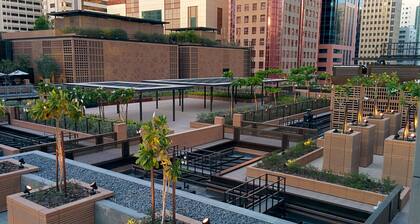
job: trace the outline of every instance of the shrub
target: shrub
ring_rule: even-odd
[[[295,146],[288,149],[282,152],[275,151],[269,156],[265,158],[259,164],[258,162],[257,167],[273,171],[286,173],[300,176],[317,180],[341,185],[353,188],[377,192],[387,194],[396,186],[394,181],[392,181],[388,178],[381,181],[374,180],[365,174],[352,173],[342,176],[334,174],[330,171],[319,170],[315,167],[311,166],[303,166],[296,163],[295,159],[316,149],[315,144],[311,141],[299,143]]]

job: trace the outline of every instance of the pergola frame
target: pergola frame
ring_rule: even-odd
[[[148,92],[155,92],[156,99],[156,110],[159,106],[159,91],[172,91],[172,113],[173,121],[175,121],[176,111],[176,105],[175,101],[176,91],[180,92],[179,93],[179,106],[181,106],[181,111],[184,111],[184,90],[193,87],[189,85],[163,84],[157,83],[134,82],[115,81],[107,81],[103,82],[78,83],[70,83],[64,84],[71,87],[92,88],[115,89],[132,89],[138,93],[139,107],[139,118],[141,122],[143,119],[143,93]]]
[[[211,88],[210,89],[210,111],[213,111],[214,87],[228,87],[228,93],[233,95],[234,101],[236,105],[237,101],[237,87],[233,87],[231,93],[229,90],[232,84],[233,80],[223,77],[215,77],[213,78],[201,78],[179,79],[174,79],[152,80],[144,80],[143,82],[147,83],[160,84],[183,85],[188,85],[198,87],[203,87],[203,92],[204,108],[208,107],[207,106],[207,87]],[[276,86],[279,87],[279,83],[287,81],[286,79],[272,79],[268,78],[263,81],[261,86],[262,90],[261,99],[261,104],[264,104],[264,85],[268,83],[276,83]]]

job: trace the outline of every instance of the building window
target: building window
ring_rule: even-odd
[[[252,27],[252,34],[256,34],[256,27]]]
[[[260,34],[264,34],[265,32],[265,27],[260,27]]]
[[[191,6],[189,7],[188,8],[188,18],[189,18],[188,22],[188,26],[191,27],[197,27],[198,21],[197,22],[198,14],[198,7],[196,6]]]
[[[245,4],[244,7],[244,11],[249,11],[249,4]]]
[[[153,10],[149,11],[142,11],[142,18],[147,19],[159,21],[162,21],[162,14],[161,10]]]
[[[341,63],[342,61],[342,59],[340,58],[333,58],[333,62],[337,63]]]
[[[258,16],[254,15],[252,17],[252,23],[256,23],[257,21],[257,17]]]
[[[261,2],[261,7],[260,5],[261,10],[265,10],[266,8],[266,3],[265,2]]]
[[[319,53],[328,53],[328,49],[319,49]]]
[[[256,44],[256,39],[252,39],[251,42],[251,46],[255,46]]]
[[[237,12],[241,12],[242,7],[240,6],[242,5],[237,5]]]
[[[259,69],[263,69],[264,67],[264,62],[259,62]]]
[[[248,39],[244,39],[244,46],[249,46],[249,42]]]
[[[240,24],[241,22],[241,17],[239,16],[235,19],[237,20],[237,24]]]
[[[342,52],[342,50],[336,49],[333,50],[334,54],[341,54]]]
[[[259,43],[260,46],[263,46],[265,41],[264,38],[260,38]]]
[[[257,10],[258,4],[257,3],[253,3],[252,6],[252,10],[255,11]]]
[[[265,22],[265,15],[261,15],[260,18],[260,22]]]
[[[320,58],[319,57],[318,62],[327,62],[327,58]]]
[[[250,28],[246,27],[244,29],[244,35],[248,35],[248,31],[249,33],[248,29]]]
[[[245,16],[244,19],[244,23],[248,23],[249,21],[249,16]]]
[[[327,70],[326,67],[318,67],[318,71],[326,71]]]
[[[259,57],[264,57],[264,50],[259,50]]]

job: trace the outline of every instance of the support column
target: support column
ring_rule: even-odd
[[[175,103],[176,105],[175,100],[175,89],[172,89],[172,95],[173,101],[172,105],[173,103],[172,108],[173,112],[172,110],[173,114],[173,121],[175,121]]]
[[[264,105],[264,83],[262,83],[261,86],[262,90],[261,88],[261,105]]]
[[[184,90],[181,90],[181,111],[184,112]]]
[[[213,86],[211,86],[210,89],[210,110],[212,113],[213,107]]]
[[[420,168],[420,128],[417,128],[416,131],[415,157],[414,161],[413,174],[411,189],[410,201],[409,212],[409,216],[408,223],[411,224],[415,224],[420,223]],[[420,113],[420,109],[417,109],[417,117],[419,117]],[[417,103],[417,108],[420,108],[420,102]]]
[[[203,94],[204,100],[204,108],[206,108],[206,92],[207,90],[205,85],[204,88],[204,96]]]
[[[183,91],[179,89],[178,92],[178,101],[180,107],[181,105],[181,91]]]
[[[156,109],[160,108],[159,107],[159,93],[157,90],[155,94],[156,105]]]
[[[143,111],[142,107],[143,109],[142,104],[142,93],[139,93],[139,111],[140,121],[144,120],[143,119]]]

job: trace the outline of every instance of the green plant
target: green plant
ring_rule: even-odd
[[[36,61],[38,71],[42,76],[45,79],[49,79],[60,72],[60,68],[59,64],[55,61],[55,59],[50,56],[46,55],[42,55],[38,61]]]
[[[46,121],[51,119],[55,120],[56,128],[55,126],[56,149],[56,184],[57,190],[62,191],[66,194],[67,184],[66,176],[64,144],[64,140],[63,133],[60,128],[60,121],[66,116],[68,116],[75,120],[79,119],[82,114],[80,106],[78,100],[71,100],[67,92],[60,89],[52,89],[48,96],[43,99],[36,100],[34,106],[30,110],[31,115],[38,120],[42,120]],[[58,170],[60,170],[60,175],[58,175]]]
[[[34,30],[47,30],[51,28],[51,24],[47,17],[43,15],[39,17],[35,20],[34,26]]]
[[[1,100],[0,103],[0,117],[1,117],[5,116],[6,112],[6,109],[4,100]]]
[[[172,218],[173,224],[176,224],[176,184],[178,180],[179,177],[181,177],[181,164],[180,160],[175,160],[170,167],[168,178],[171,183],[172,181]]]

